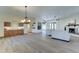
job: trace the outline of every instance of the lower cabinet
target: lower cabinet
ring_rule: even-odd
[[[13,36],[22,35],[24,34],[24,30],[22,29],[18,30],[4,30],[4,36],[7,37]]]

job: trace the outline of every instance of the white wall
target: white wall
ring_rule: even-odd
[[[67,24],[68,26],[68,22],[69,23],[76,19],[76,23],[79,24],[79,14],[75,15],[65,18],[61,19],[60,20],[58,23],[58,28],[57,26],[58,30],[64,30],[64,28]]]
[[[12,20],[14,19],[17,20],[21,19],[22,16],[23,18],[25,11],[24,13],[14,8],[7,6],[0,6],[0,37],[3,37],[4,35],[4,22],[6,21],[10,21],[12,24],[12,26],[17,27],[18,25],[17,21]],[[19,7],[19,6],[18,5],[18,7]],[[20,16],[20,17],[19,18],[19,16]],[[18,17],[18,18],[17,19],[17,17]]]
[[[0,17],[0,37],[4,37],[4,22],[3,24],[4,20],[1,18],[3,17]]]
[[[11,27],[14,28],[20,27],[19,26],[20,21],[21,23],[22,18],[16,18],[9,16],[6,18],[5,16],[4,22],[10,22],[11,23]],[[16,17],[17,17],[17,16],[16,15]]]
[[[42,31],[40,30],[38,30],[37,25],[38,27],[38,22],[40,22],[40,19],[36,17],[30,17],[29,19],[31,20],[29,32],[32,32],[37,33]],[[35,23],[35,24],[34,25],[34,23]],[[33,28],[34,27],[36,28]]]

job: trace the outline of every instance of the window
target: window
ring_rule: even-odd
[[[55,31],[56,29],[56,23],[54,25],[55,27]]]
[[[47,28],[51,30],[56,30],[56,22],[50,22],[46,25],[48,25]]]
[[[41,26],[42,26],[40,21],[39,23],[38,21],[38,30],[41,30]]]
[[[52,29],[51,26],[52,28],[52,24],[50,22],[50,27],[49,25],[50,29]]]

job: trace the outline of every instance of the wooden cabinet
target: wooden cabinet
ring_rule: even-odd
[[[24,34],[24,30],[22,29],[18,30],[4,30],[4,36],[7,37],[19,35],[23,35]]]
[[[11,22],[4,22],[4,26],[10,27],[11,26]]]

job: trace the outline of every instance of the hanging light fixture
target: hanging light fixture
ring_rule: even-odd
[[[27,14],[27,6],[25,6],[25,18],[24,19],[26,24],[27,21],[27,17],[28,19]]]
[[[21,20],[21,22],[27,24],[31,22],[31,21],[32,20],[28,19],[27,14],[27,6],[25,6],[25,16],[23,20]]]
[[[22,22],[20,23],[25,23],[27,21],[24,19],[20,21]]]

